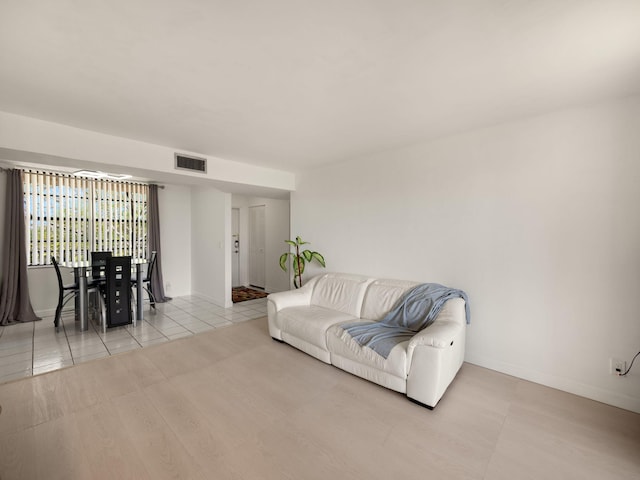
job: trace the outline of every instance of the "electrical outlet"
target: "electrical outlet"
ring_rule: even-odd
[[[615,375],[620,375],[626,371],[626,361],[615,358],[610,358],[610,374]]]

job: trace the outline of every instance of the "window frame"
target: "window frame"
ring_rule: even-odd
[[[59,261],[74,262],[89,262],[91,251],[112,251],[115,256],[127,255],[136,258],[146,258],[148,250],[148,209],[149,185],[145,183],[78,177],[66,173],[23,170],[25,230],[25,242],[27,250],[27,266],[32,267],[51,265],[51,256],[55,256]],[[105,227],[98,230],[99,225]]]

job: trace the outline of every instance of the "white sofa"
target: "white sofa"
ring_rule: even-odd
[[[376,279],[358,275],[327,273],[312,278],[300,289],[270,294],[268,298],[268,322],[270,335],[276,340],[285,342],[324,362],[385,387],[405,394],[411,399],[430,408],[435,407],[464,361],[466,320],[464,299],[457,298],[447,301],[434,322],[411,339],[396,345],[386,359],[367,347],[362,347],[342,328],[342,324],[363,321],[380,321],[406,292],[419,284],[415,282],[386,279]]]

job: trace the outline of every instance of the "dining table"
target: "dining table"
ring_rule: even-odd
[[[88,331],[88,293],[89,283],[87,278],[91,273],[92,264],[90,260],[82,261],[61,261],[58,265],[69,268],[73,268],[74,272],[74,276],[78,282],[78,301],[76,307],[81,331]],[[142,266],[147,263],[147,258],[131,258],[132,268],[135,267],[136,282],[136,309],[135,314],[132,319],[133,326],[135,327],[138,320],[143,320],[143,303],[141,300],[143,297],[143,277]]]

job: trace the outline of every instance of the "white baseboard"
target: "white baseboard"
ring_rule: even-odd
[[[466,356],[465,361],[475,365],[493,370],[525,380],[553,388],[613,406],[634,412],[640,413],[640,398],[604,389],[565,378],[556,376],[510,364],[490,359],[480,357]]]

